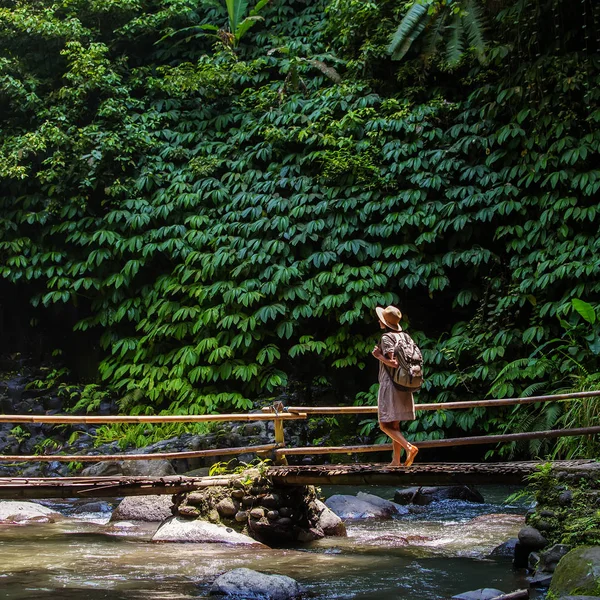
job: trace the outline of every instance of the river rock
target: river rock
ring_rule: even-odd
[[[101,462],[93,464],[82,471],[81,476],[110,476],[114,475],[137,476],[160,477],[174,475],[175,471],[170,461],[166,460],[125,460],[123,461]]]
[[[172,509],[173,504],[171,495],[154,495],[152,496],[146,496],[128,497],[124,498],[114,511],[110,518],[110,522],[121,521],[161,522],[172,516]]]
[[[529,526],[525,526],[519,531],[518,535],[519,543],[524,547],[532,551],[543,549],[548,543],[545,537],[535,528]]]
[[[466,592],[453,596],[452,597],[453,600],[491,600],[496,597],[504,595],[504,592],[500,590],[492,588],[483,588],[475,590]]]
[[[413,504],[422,505],[427,505],[433,502],[438,502],[444,500],[459,500],[476,503],[484,503],[484,498],[478,491],[471,487],[464,485],[459,485],[455,486],[431,486],[413,487],[398,489],[394,496],[394,501],[401,505]]]
[[[547,573],[554,573],[557,565],[561,558],[567,554],[571,550],[571,546],[564,544],[555,544],[547,550],[541,553],[539,562],[536,570]]]
[[[359,492],[356,497],[358,499],[378,507],[387,513],[389,517],[396,515],[403,515],[408,513],[409,509],[394,502],[389,501],[375,495],[361,492]]]
[[[512,538],[494,548],[487,558],[508,557],[514,557],[515,547],[518,542],[518,538]]]
[[[581,546],[572,550],[560,559],[554,573],[550,587],[550,592],[556,597],[561,598],[568,596],[586,595],[596,597],[600,596],[600,546]]]
[[[99,502],[90,502],[80,505],[75,508],[73,512],[74,514],[97,513],[106,513],[111,511],[112,509],[111,505],[106,502],[97,501]]]
[[[236,545],[249,545],[263,547],[263,545],[250,537],[239,533],[230,528],[200,520],[190,520],[177,517],[171,517],[162,523],[152,539],[155,542],[183,542],[206,543],[222,543]]]
[[[318,516],[318,525],[323,531],[326,536],[344,537],[347,535],[345,526],[341,518],[331,510],[322,502],[318,500],[315,500],[316,509]]]
[[[51,509],[39,504],[31,502],[13,501],[0,501],[0,523],[14,523],[33,522],[52,523],[57,519],[63,516]]]
[[[374,519],[390,518],[389,510],[380,507],[350,495],[338,495],[332,496],[326,500],[325,505],[343,520]]]
[[[274,600],[291,600],[301,598],[304,591],[298,582],[289,577],[281,575],[269,575],[245,568],[238,568],[219,576],[214,582],[210,590],[210,595],[217,595],[235,597],[239,599]]]

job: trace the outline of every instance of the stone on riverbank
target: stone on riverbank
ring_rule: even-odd
[[[534,551],[542,549],[547,546],[548,542],[541,532],[535,528],[530,526],[524,526],[519,532],[518,536],[519,542],[522,546],[530,551]]]
[[[556,598],[562,598],[568,596],[588,595],[594,597],[600,597],[600,546],[582,546],[572,550],[560,559],[554,573],[550,587],[550,593]]]
[[[110,522],[124,521],[162,522],[172,516],[172,511],[173,503],[171,495],[155,495],[151,496],[128,497],[124,498],[111,515]]]
[[[394,496],[394,501],[401,505],[413,504],[420,505],[426,505],[445,500],[459,500],[476,503],[484,503],[484,497],[475,489],[465,485],[458,485],[456,486],[433,486],[411,487],[398,489]]]
[[[304,591],[298,582],[289,577],[281,575],[270,575],[245,568],[239,568],[228,572],[217,578],[210,589],[210,595],[216,595],[259,600],[292,600],[301,598]]]
[[[261,544],[248,536],[241,534],[230,528],[200,520],[190,520],[177,517],[171,517],[163,522],[151,540],[157,542],[182,542],[205,543],[220,543],[236,545],[248,545],[260,547],[265,547]]]
[[[51,509],[39,504],[31,502],[13,501],[0,501],[0,523],[30,523],[34,522],[45,523],[53,523],[58,518],[62,518],[62,515]]]

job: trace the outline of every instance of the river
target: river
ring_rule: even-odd
[[[348,538],[328,538],[308,545],[291,548],[258,550],[220,545],[149,543],[156,525],[133,526],[125,523],[117,527],[107,524],[109,513],[73,514],[74,505],[68,501],[49,504],[70,518],[51,524],[0,525],[0,598],[10,600],[48,599],[83,600],[175,600],[207,598],[211,583],[217,575],[232,568],[243,567],[293,577],[303,584],[313,599],[393,600],[399,598],[441,600],[458,593],[484,587],[494,587],[506,592],[526,586],[525,573],[512,571],[510,557],[486,558],[492,549],[517,533],[527,506],[503,504],[511,490],[505,487],[487,486],[480,488],[486,500],[485,504],[445,501],[428,506],[421,512],[385,521],[365,521],[347,524]],[[361,489],[392,500],[394,488],[370,487]],[[358,489],[323,488],[325,497],[334,493],[357,493]]]

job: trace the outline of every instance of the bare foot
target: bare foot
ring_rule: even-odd
[[[404,466],[402,462],[400,461],[393,461],[388,465],[392,467],[397,467]]]
[[[417,447],[413,445],[411,445],[408,450],[407,453],[406,461],[404,465],[405,467],[409,467],[412,465],[415,458],[418,452],[419,451]]]

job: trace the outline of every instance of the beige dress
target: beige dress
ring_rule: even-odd
[[[413,395],[412,392],[402,391],[398,390],[393,384],[391,378],[386,370],[386,367],[380,360],[379,365],[379,374],[378,415],[379,421],[384,423],[398,421],[414,420],[415,416]],[[386,357],[393,352],[396,340],[394,334],[389,332],[382,336],[379,346]]]

